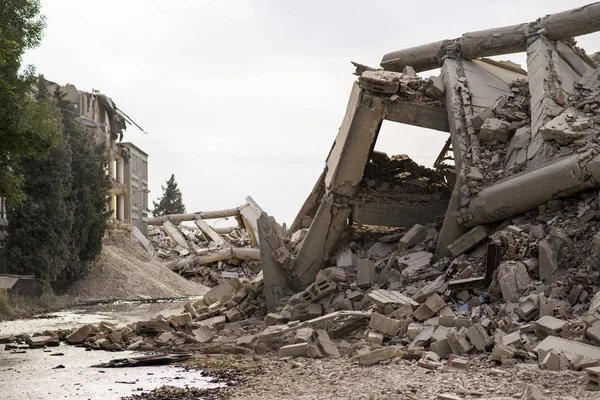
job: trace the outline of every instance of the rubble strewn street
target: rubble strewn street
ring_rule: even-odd
[[[211,290],[182,304],[180,314],[152,318],[121,326],[105,322],[30,334],[0,336],[6,350],[53,348],[67,344],[105,352],[134,351],[165,354],[157,359],[187,363],[204,356],[232,359],[231,369],[246,361],[254,366],[244,370],[247,379],[226,393],[228,398],[283,398],[524,399],[528,400],[600,398],[600,57],[577,47],[573,37],[600,30],[600,2],[579,13],[568,12],[549,16],[519,26],[466,34],[459,38],[386,54],[379,69],[355,63],[357,79],[352,88],[347,110],[323,171],[290,227],[280,224],[249,197],[242,206],[231,209],[162,216],[148,220],[148,236],[134,230],[135,241],[166,268]],[[422,167],[405,154],[389,155],[372,149],[384,119],[450,133],[433,168]],[[512,62],[485,58],[525,50],[526,69]],[[217,228],[214,219],[236,218],[236,227]],[[424,78],[416,73],[440,67],[442,75]],[[143,362],[116,354],[113,364]]]

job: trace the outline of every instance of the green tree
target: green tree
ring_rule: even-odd
[[[85,127],[79,122],[77,114],[72,104],[64,99],[64,95],[57,90],[55,97],[60,116],[61,131],[66,137],[72,154],[70,159],[71,175],[71,189],[66,201],[73,217],[74,223],[71,230],[69,246],[70,252],[69,262],[60,276],[61,280],[71,280],[77,278],[86,271],[89,264],[100,254],[107,221],[110,214],[107,210],[108,200],[107,192],[110,187],[110,181],[105,171],[108,161],[106,155],[105,145],[96,141],[93,130]]]
[[[71,159],[72,155],[67,135],[61,135],[58,145],[54,147],[46,157],[22,157],[14,166],[15,173],[24,178],[23,190],[24,200],[18,204],[12,204],[7,210],[7,216],[10,222],[6,246],[6,253],[11,272],[33,274],[48,282],[59,280],[70,261],[71,253],[69,246],[70,236],[73,226],[73,215],[66,200],[71,196]],[[51,101],[48,91],[45,86],[45,81],[41,77],[38,87],[38,97],[40,101]]]
[[[40,13],[39,0],[2,0],[0,4],[0,197],[4,197],[9,204],[18,203],[24,200],[22,172],[15,166],[19,159],[26,157],[38,158],[47,156],[53,147],[58,144],[60,135],[56,121],[52,115],[52,106],[48,98],[32,96],[36,79],[34,67],[29,66],[21,72],[22,55],[27,50],[39,45],[45,25],[44,17]]]
[[[24,177],[24,201],[20,204],[9,207],[8,216],[10,222],[7,243],[7,256],[12,272],[31,273],[49,282],[74,280],[87,270],[88,264],[100,253],[107,215],[106,209],[109,181],[104,169],[107,163],[104,147],[96,143],[93,132],[87,130],[78,120],[76,112],[70,102],[63,99],[63,95],[57,90],[52,100],[55,106],[54,114],[62,133],[58,146],[53,149],[47,157],[39,158],[28,157],[21,160],[15,170]],[[45,80],[41,76],[38,85],[38,97],[50,97]]]
[[[163,195],[158,202],[153,201],[154,208],[153,213],[155,217],[172,214],[186,213],[186,209],[182,199],[182,195],[175,180],[174,174],[172,174],[170,178],[166,183],[166,187],[161,185],[163,191]]]

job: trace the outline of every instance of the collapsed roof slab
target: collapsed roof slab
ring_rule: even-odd
[[[392,121],[405,124],[417,126],[444,132],[449,132],[448,120],[444,107],[405,101],[396,101],[389,104],[389,112],[385,119]]]
[[[442,65],[445,54],[448,50],[453,48],[462,54],[462,58],[469,59],[521,52],[525,51],[529,37],[544,33],[550,40],[560,40],[600,31],[600,1],[585,6],[546,16],[536,21],[498,28],[465,33],[462,37],[451,40],[444,40],[385,54],[380,65],[385,69],[391,71],[402,71],[407,66],[411,66],[418,72],[438,68]]]

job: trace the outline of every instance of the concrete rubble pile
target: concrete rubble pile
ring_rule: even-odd
[[[197,303],[187,303],[183,314],[168,321],[170,337],[176,344],[203,343],[205,351],[216,343],[258,353],[276,352],[281,357],[345,357],[364,366],[403,358],[429,370],[467,371],[474,366],[497,365],[509,368],[517,363],[535,363],[546,370],[586,370],[590,389],[600,389],[600,108],[600,70],[597,53],[589,57],[571,38],[600,30],[600,3],[596,3],[515,26],[468,33],[457,39],[446,40],[388,54],[378,70],[355,63],[358,80],[354,83],[344,119],[326,162],[326,167],[288,230],[254,205],[237,210],[257,256],[259,274],[253,281],[221,274],[219,283]],[[433,169],[420,167],[406,156],[389,156],[372,150],[384,119],[450,133]],[[169,229],[169,223],[204,219],[201,213],[158,220],[176,243],[190,252],[168,266],[183,273],[198,267],[204,256],[221,252],[214,243],[202,246],[182,227],[179,242]],[[526,50],[527,72],[516,64],[482,58]],[[146,323],[137,324],[127,345],[148,340],[138,336]],[[415,73],[441,67],[440,77],[423,78]],[[224,246],[246,245],[244,241],[229,241]],[[88,332],[88,342],[100,340]],[[159,317],[149,325],[164,324]],[[216,242],[200,224],[198,228]]]
[[[215,286],[227,279],[244,278],[254,278],[259,271],[258,267],[260,259],[259,240],[257,232],[256,221],[262,210],[250,196],[246,204],[233,209],[164,216],[150,219],[147,237],[137,230],[135,238],[151,255],[164,261],[166,267],[192,280],[210,287]],[[232,217],[237,220],[239,226],[216,227],[216,222]],[[193,222],[194,226],[182,224],[186,221]],[[211,227],[210,220],[216,220]]]
[[[264,307],[261,307],[262,278],[260,274],[254,280],[240,279],[229,279],[212,289],[199,300],[186,302],[182,313],[165,317],[160,315],[155,318],[130,324],[126,326],[119,326],[106,322],[95,325],[88,324],[77,328],[42,332],[32,335],[10,335],[0,336],[0,343],[5,343],[5,350],[22,351],[29,349],[52,347],[59,346],[61,341],[67,344],[81,346],[94,350],[116,351],[129,350],[152,351],[168,351],[179,349],[189,350],[196,345],[210,343],[227,323],[237,322],[264,314]]]

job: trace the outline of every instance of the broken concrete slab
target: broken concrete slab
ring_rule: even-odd
[[[399,241],[400,246],[404,248],[408,248],[413,246],[419,243],[425,239],[426,235],[426,229],[423,225],[415,224]]]
[[[360,365],[365,366],[376,364],[382,361],[388,360],[394,358],[402,358],[404,354],[401,350],[394,346],[389,346],[387,347],[383,347],[354,357],[353,359],[357,360]]]
[[[448,247],[448,249],[451,253],[453,257],[457,257],[465,252],[470,250],[478,245],[484,241],[488,236],[488,229],[483,225],[479,225],[472,229],[462,236],[451,243]]]
[[[590,345],[569,340],[554,336],[548,336],[534,348],[535,352],[555,350],[563,352],[570,361],[577,356],[582,356],[591,359],[600,359],[600,347]]]
[[[399,330],[401,325],[400,321],[392,318],[387,317],[377,313],[373,313],[369,324],[369,328],[374,329],[388,336],[394,336]]]

